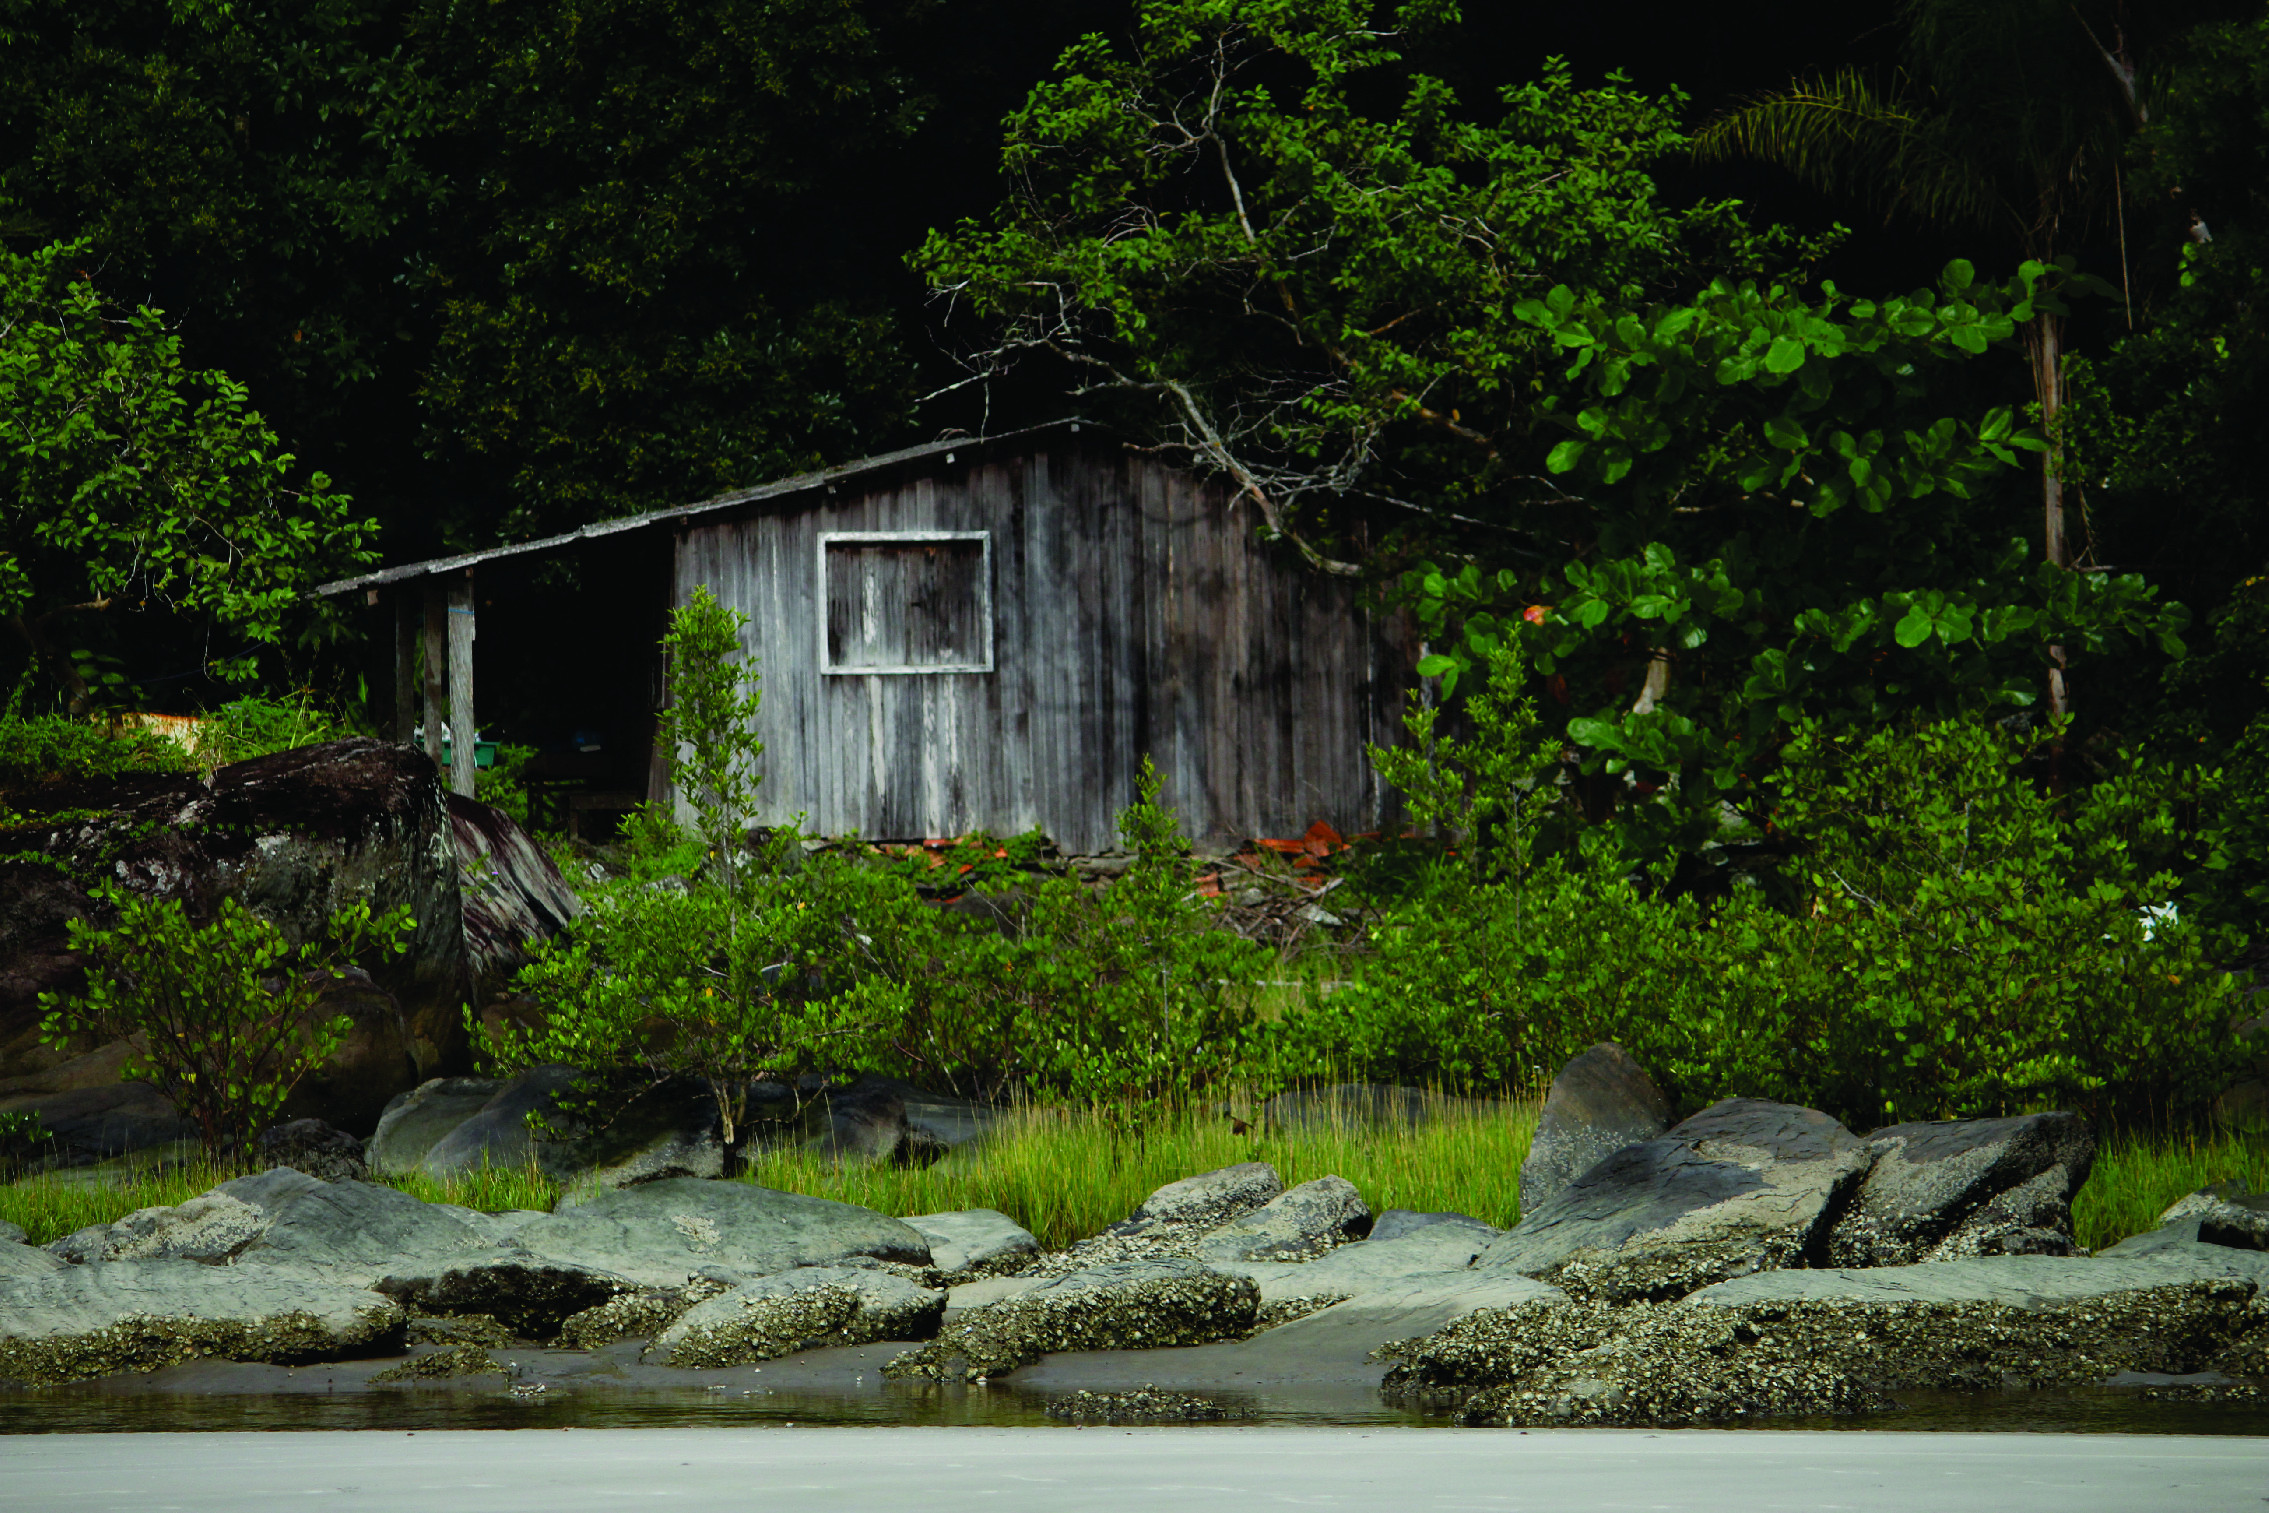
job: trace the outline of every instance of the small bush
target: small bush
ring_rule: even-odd
[[[201,764],[210,769],[357,734],[351,720],[325,707],[310,693],[303,690],[279,697],[249,696],[224,704],[200,724],[195,755]]]
[[[205,1149],[216,1154],[235,1151],[276,1112],[300,1078],[338,1048],[349,1026],[345,1018],[317,1019],[318,1002],[335,969],[362,954],[399,953],[411,924],[404,907],[374,919],[367,904],[350,905],[333,916],[326,941],[291,946],[278,926],[226,897],[210,924],[193,924],[180,900],[141,897],[110,887],[94,895],[117,914],[117,925],[102,929],[79,919],[69,922],[70,946],[87,961],[87,988],[80,996],[41,994],[43,1038],[59,1048],[81,1034],[107,1041],[139,1036],[146,1049],[126,1064],[125,1077],[155,1083],[199,1130]]]

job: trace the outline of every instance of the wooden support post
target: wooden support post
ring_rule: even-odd
[[[414,744],[418,701],[417,677],[418,667],[419,609],[411,591],[404,588],[393,591],[395,636],[392,740],[403,745]]]
[[[447,588],[441,579],[428,576],[424,584],[423,611],[423,701],[424,749],[438,767],[442,757],[442,731],[446,716],[447,621]]]
[[[469,799],[475,795],[476,739],[473,656],[476,625],[471,568],[448,583],[448,652],[449,722],[452,739],[450,790]]]

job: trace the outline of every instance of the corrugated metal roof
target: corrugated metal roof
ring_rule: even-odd
[[[468,553],[400,565],[320,585],[311,592],[319,598],[384,586],[474,566],[492,560],[544,552],[658,524],[680,522],[816,489],[870,472],[963,451],[986,450],[1068,428],[1075,433],[1086,421],[1068,419],[989,437],[960,437],[908,448],[654,512],[592,523],[572,532]]]

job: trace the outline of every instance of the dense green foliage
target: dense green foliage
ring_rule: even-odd
[[[2059,806],[2026,771],[2044,743],[1988,725],[1952,722],[1839,736],[1807,728],[1773,782],[1786,865],[1777,876],[1712,903],[1655,894],[1618,865],[1595,831],[1575,850],[1532,855],[1533,826],[1467,832],[1480,857],[1450,860],[1374,929],[1378,952],[1349,985],[1275,1026],[1270,1051],[1280,1077],[1319,1063],[1456,1086],[1522,1085],[1545,1077],[1584,1045],[1609,1037],[1629,1047],[1687,1107],[1732,1094],[1776,1097],[1829,1110],[1857,1125],[2068,1106],[2133,1119],[2192,1112],[2233,1074],[2243,1055],[2227,1034],[2235,987],[2218,967],[2234,943],[2181,913],[2173,871],[2186,843],[2181,776],[2140,766]],[[1463,796],[1510,815],[1552,803],[1556,764],[1529,708],[1490,690],[1476,695],[1486,741],[1434,744],[1432,765],[1485,776]]]
[[[123,1075],[155,1084],[197,1128],[208,1152],[235,1152],[271,1118],[300,1079],[338,1048],[350,1025],[344,1016],[323,1016],[321,998],[338,970],[360,958],[400,953],[412,923],[403,907],[375,918],[367,904],[352,904],[332,915],[325,938],[294,945],[274,922],[225,897],[211,921],[197,925],[180,899],[143,897],[110,887],[96,895],[117,922],[103,927],[81,918],[70,921],[70,945],[87,963],[87,984],[82,994],[41,994],[43,1036],[59,1048],[87,1035],[104,1042],[133,1037],[140,1042]]]
[[[320,471],[298,483],[294,463],[238,384],[222,374],[189,369],[178,337],[151,308],[122,311],[107,304],[83,271],[87,248],[58,243],[30,256],[0,255],[0,616],[47,673],[70,692],[73,714],[86,714],[95,696],[67,638],[76,616],[167,610],[256,643],[278,640],[297,596],[320,571],[373,562],[367,522],[356,521]]]

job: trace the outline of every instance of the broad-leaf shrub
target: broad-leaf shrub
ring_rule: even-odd
[[[1172,810],[1160,803],[1160,779],[1146,758],[1138,783],[1138,800],[1119,815],[1120,834],[1134,865],[1108,888],[1091,888],[1071,878],[1054,878],[1031,888],[1021,929],[950,936],[897,1044],[910,1067],[966,1077],[977,1090],[997,1093],[1013,1087],[1037,1097],[1143,1106],[1217,1086],[1246,1073],[1251,1055],[1256,989],[1275,957],[1263,948],[1219,928],[1217,906],[1198,895],[1191,849]]]
[[[319,1017],[321,996],[342,969],[360,959],[402,953],[413,922],[404,907],[374,917],[366,901],[334,913],[324,939],[294,945],[274,922],[225,897],[211,922],[194,924],[181,900],[140,897],[112,887],[95,894],[117,917],[107,929],[74,919],[68,926],[71,945],[87,962],[87,986],[81,995],[41,994],[43,1039],[60,1049],[82,1034],[108,1041],[137,1036],[141,1049],[123,1068],[124,1077],[154,1083],[197,1128],[208,1152],[233,1153],[277,1111],[298,1081],[338,1048],[350,1026],[345,1016]]]
[[[1393,907],[1375,931],[1376,953],[1348,984],[1270,1029],[1269,1072],[1282,1081],[1319,1070],[1479,1087],[1534,1083],[1587,1043],[1612,1037],[1633,1051],[1686,1107],[1729,1095],[1767,1096],[1822,1107],[1862,1126],[1905,1119],[2001,1114],[2054,1105],[2132,1117],[2174,1113],[2215,1093],[2234,1066],[2225,943],[2166,907],[2174,880],[2150,861],[2174,818],[2144,771],[2056,799],[2025,768],[2036,740],[1991,726],[1953,722],[1841,738],[1812,730],[1790,744],[1776,787],[1775,827],[1788,854],[1784,908],[1752,886],[1710,903],[1652,895],[1600,842],[1536,859],[1522,871],[1442,867],[1427,889]]]

